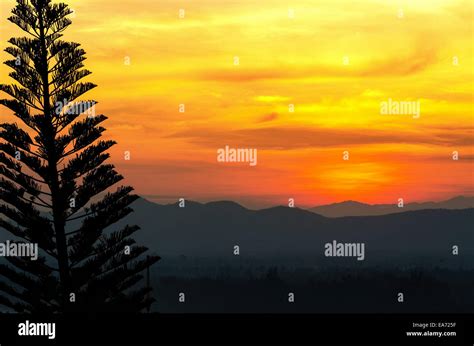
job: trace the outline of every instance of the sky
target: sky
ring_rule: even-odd
[[[232,200],[253,208],[285,204],[292,198],[297,206],[306,207],[349,200],[371,203],[396,203],[400,197],[406,202],[447,199],[459,195],[474,195],[473,180],[474,3],[470,1],[442,0],[397,1],[281,0],[264,1],[234,0],[72,0],[67,2],[74,11],[72,24],[65,33],[65,39],[81,43],[87,53],[86,68],[94,73],[86,79],[99,85],[85,98],[97,100],[96,113],[108,115],[105,136],[119,142],[111,151],[111,161],[140,195],[160,203],[175,202],[179,198],[201,201]],[[227,147],[257,150],[258,165],[252,166],[247,162],[218,162],[217,150]],[[6,19],[15,0],[2,0],[0,4],[0,51],[5,48],[10,37],[23,34]],[[1,83],[10,82],[8,66],[2,65],[0,69]],[[409,101],[414,108],[406,112],[392,108]],[[383,114],[382,105],[390,103],[391,114]],[[2,109],[2,119],[9,119],[8,110]],[[0,58],[5,61],[9,56],[2,51]],[[419,106],[419,117],[411,111]],[[125,160],[125,151],[130,152],[130,160]],[[453,160],[453,152],[458,152],[458,160]]]

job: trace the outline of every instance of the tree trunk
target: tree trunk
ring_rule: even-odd
[[[40,74],[42,79],[43,89],[42,93],[43,95],[44,117],[51,119],[46,124],[46,135],[45,141],[48,163],[48,184],[50,189],[53,214],[55,235],[56,241],[60,279],[61,285],[63,290],[62,294],[63,298],[62,304],[65,312],[67,311],[68,301],[68,297],[70,293],[70,273],[67,246],[67,242],[65,232],[65,223],[64,214],[66,201],[63,200],[59,188],[59,180],[57,167],[57,163],[59,159],[55,144],[56,140],[56,131],[54,127],[52,111],[50,104],[48,53],[47,50],[43,16],[40,9],[39,25],[40,29],[41,59],[41,69]]]

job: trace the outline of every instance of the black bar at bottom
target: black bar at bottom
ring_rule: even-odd
[[[14,315],[0,315],[0,345],[35,345],[46,344],[57,345],[128,344],[132,345],[147,344],[229,344],[234,343],[281,344],[347,344],[402,345],[406,344],[427,345],[474,345],[474,314],[424,314],[350,314],[344,315],[334,314],[187,314],[100,315],[96,316],[77,315],[46,318],[12,314]],[[19,336],[19,323],[39,323],[55,323],[55,339],[50,339],[46,336]],[[407,333],[421,333],[421,335],[407,335]]]

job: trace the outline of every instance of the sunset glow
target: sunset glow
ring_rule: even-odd
[[[99,85],[87,97],[98,101],[97,112],[108,116],[105,137],[117,140],[118,144],[112,150],[112,161],[140,195],[161,203],[175,202],[180,197],[201,201],[229,199],[253,208],[287,203],[293,197],[297,206],[310,206],[347,200],[375,203],[396,203],[401,196],[406,202],[447,199],[459,195],[474,195],[473,181],[473,89],[473,7],[471,1],[314,1],[135,0],[65,0],[75,12],[73,23],[65,33],[65,39],[81,43],[88,56],[84,66],[94,73],[86,79]],[[258,149],[258,165],[217,162],[216,151],[226,146]],[[3,62],[9,57],[3,50],[11,36],[24,36],[17,27],[6,20],[16,1],[4,0],[0,3],[0,57]],[[420,117],[410,114],[381,114],[381,103],[389,100],[420,103]],[[11,83],[8,66],[0,65],[1,82]],[[14,119],[4,107],[1,112],[3,121]],[[131,151],[131,161],[124,161],[124,151]],[[453,151],[459,152],[459,160],[453,160]],[[347,150],[350,159],[342,159]]]

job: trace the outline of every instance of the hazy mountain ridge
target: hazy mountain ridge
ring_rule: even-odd
[[[183,209],[178,204],[160,205],[141,199],[131,206],[136,210],[126,220],[128,224],[136,223],[144,230],[137,233],[137,240],[163,256],[180,256],[223,257],[232,259],[234,246],[239,245],[242,257],[296,257],[315,258],[324,256],[324,243],[336,240],[342,242],[362,242],[366,244],[366,261],[376,257],[387,258],[399,256],[426,256],[443,257],[451,256],[452,245],[460,245],[462,254],[474,254],[474,240],[473,231],[474,209],[451,210],[443,209],[430,209],[375,216],[365,216],[328,218],[300,208],[277,207],[260,210],[250,210],[232,202],[215,202],[204,204],[188,201]],[[324,259],[333,262],[339,259]]]
[[[293,208],[306,210],[327,217],[366,216],[388,215],[388,214],[430,209],[465,209],[474,208],[474,196],[457,196],[447,200],[436,202],[431,201],[425,202],[420,202],[406,203],[402,209],[395,204],[369,204],[351,200],[308,208]],[[186,201],[186,206],[195,206],[196,208],[205,207],[224,210],[233,208],[242,210],[255,211],[257,210],[247,208],[234,201],[221,200],[203,203],[192,201]],[[149,204],[149,205],[166,207],[171,205],[178,206],[178,203],[168,204],[159,204],[141,197],[140,202],[142,205]],[[284,206],[276,206],[260,209],[257,211],[269,210],[277,208],[287,208]]]
[[[399,208],[396,204],[376,204],[374,205],[362,203],[355,201],[347,201],[314,207],[309,209],[311,211],[327,217],[361,216],[370,216],[381,215],[428,209],[463,209],[474,208],[474,197],[458,196],[448,200],[439,202],[425,202],[419,203],[417,202],[405,204],[403,208]]]

